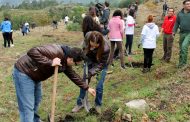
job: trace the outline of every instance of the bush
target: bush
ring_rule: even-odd
[[[67,30],[70,31],[81,31],[81,27],[79,23],[69,23],[66,27]]]
[[[85,8],[81,6],[77,6],[73,8],[72,11],[71,16],[76,18],[72,21],[75,23],[77,23],[81,24],[83,19],[81,15],[83,14],[81,13],[86,13]]]
[[[8,16],[10,19],[12,23],[12,26],[14,30],[18,30],[19,29],[21,24],[25,23],[26,21],[30,23],[28,24],[35,23],[37,24],[35,25],[42,26],[49,25],[51,22],[51,18],[52,17],[48,16],[48,11],[44,10],[26,10],[28,11],[24,10],[13,9],[11,10],[6,10],[2,11],[2,13],[0,11],[0,15],[2,14],[2,16],[0,16],[0,21],[1,20],[5,19],[4,18],[4,16]]]
[[[12,20],[12,27],[14,30],[18,30],[21,26],[21,24],[25,23],[27,21],[29,23],[31,23],[33,20],[31,17],[22,15],[23,16],[13,16],[11,20]]]
[[[111,6],[123,8],[126,8],[130,5],[128,4],[132,4],[136,1],[134,0],[120,0],[116,1],[112,1],[111,3],[112,5]],[[139,5],[141,2],[142,4],[144,0],[139,0]]]

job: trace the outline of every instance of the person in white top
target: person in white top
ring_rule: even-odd
[[[24,25],[26,28],[26,33],[29,33],[30,31],[29,27],[29,23],[26,21]]]
[[[132,55],[132,48],[133,40],[134,30],[135,24],[134,15],[135,11],[134,10],[130,10],[129,13],[129,15],[124,19],[126,20],[125,24],[126,28],[125,27],[126,41],[126,46],[125,44],[126,50],[126,54],[128,55]]]
[[[143,27],[141,34],[141,41],[144,52],[144,67],[142,71],[144,73],[149,72],[152,64],[152,62],[153,58],[152,60],[154,50],[156,47],[156,42],[157,38],[159,35],[159,29],[157,25],[153,22],[153,16],[151,15],[149,15],[147,19],[147,22]],[[138,48],[140,45],[139,43]]]
[[[67,25],[69,20],[69,18],[67,14],[64,19],[65,25]]]

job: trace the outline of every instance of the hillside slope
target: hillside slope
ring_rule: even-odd
[[[104,85],[104,92],[102,110],[102,115],[87,114],[85,110],[83,110],[76,114],[71,113],[71,110],[76,103],[76,99],[80,90],[63,74],[59,74],[58,79],[56,102],[56,111],[55,115],[56,121],[63,122],[65,116],[73,118],[73,122],[123,122],[121,115],[116,112],[118,109],[122,110],[121,114],[129,114],[132,116],[133,122],[140,122],[145,112],[146,113],[151,122],[190,122],[190,68],[188,67],[184,69],[177,69],[176,66],[178,62],[178,54],[179,50],[178,41],[179,38],[178,33],[175,38],[172,58],[170,63],[161,62],[160,59],[163,55],[162,42],[162,37],[159,38],[157,42],[157,47],[154,53],[153,66],[150,72],[145,74],[141,73],[143,60],[143,52],[142,48],[137,48],[138,41],[140,38],[140,34],[141,28],[135,28],[136,32],[134,38],[133,51],[135,55],[131,57],[125,57],[125,61],[128,65],[126,70],[120,70],[120,60],[114,60],[115,67],[111,69],[113,73],[107,75]],[[54,29],[50,26],[38,27],[34,29],[26,36],[22,36],[21,31],[13,32],[15,45],[13,48],[4,48],[0,44],[0,85],[1,91],[0,98],[0,122],[18,122],[19,118],[16,98],[14,86],[12,79],[12,69],[14,64],[17,59],[28,51],[32,47],[40,45],[56,43],[80,47],[83,37],[82,32],[70,32],[66,31],[63,22],[59,22],[58,29]],[[45,121],[47,120],[47,116],[50,110],[52,84],[53,78],[50,78],[43,82],[43,97],[39,112],[41,119]],[[140,5],[137,21],[141,27],[144,24],[145,18],[148,14],[160,15],[161,2],[159,5],[152,6],[152,4],[147,3],[144,5]],[[144,112],[127,109],[124,103],[135,99],[145,99],[149,106],[149,109]],[[82,76],[82,65],[75,68],[78,73]],[[94,76],[90,85],[95,88],[97,82]],[[90,95],[89,99],[92,106],[94,105],[94,100]],[[3,41],[2,36],[0,38],[2,44]],[[133,62],[132,66],[130,65],[131,61]],[[155,9],[155,10],[150,9],[151,7]],[[189,58],[187,63],[190,63]],[[188,57],[190,57],[189,53]]]

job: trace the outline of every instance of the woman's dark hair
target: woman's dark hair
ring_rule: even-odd
[[[4,19],[4,21],[6,21],[10,19],[6,16]]]
[[[123,14],[121,10],[115,10],[113,14],[113,18],[115,16],[121,16],[119,17],[123,18]]]
[[[134,17],[135,11],[136,10],[130,9],[129,11],[129,15],[133,17]]]
[[[85,16],[84,20],[83,18],[82,28],[83,34],[85,38],[86,33],[90,31],[96,31],[101,32],[101,28],[100,25],[95,22],[91,16],[87,15],[88,16]]]
[[[92,31],[89,36],[87,42],[88,40],[88,45],[86,50],[85,48],[86,55],[90,50],[90,46],[91,48],[90,41],[94,43],[99,44],[98,50],[96,56],[96,57],[98,61],[101,60],[104,49],[105,42],[103,36],[100,32],[94,31]]]
[[[96,15],[96,8],[94,6],[90,6],[92,7],[89,7],[89,15],[93,17],[97,16]]]
[[[105,1],[105,3],[104,3],[106,7],[109,7],[109,2]]]

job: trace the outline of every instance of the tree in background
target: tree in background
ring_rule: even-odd
[[[20,9],[41,9],[51,6],[55,6],[59,4],[54,0],[42,0],[36,1],[38,0],[33,0],[31,3],[30,0],[26,0],[24,1],[20,4],[20,5],[15,8]]]

